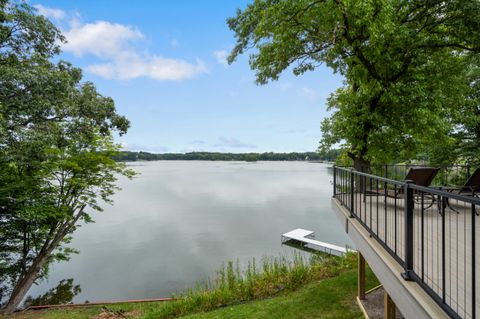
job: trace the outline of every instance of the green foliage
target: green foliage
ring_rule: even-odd
[[[346,167],[351,167],[353,166],[353,162],[351,158],[348,155],[346,151],[343,151],[337,158],[335,162],[336,167],[337,166]]]
[[[81,83],[81,70],[66,62],[52,63],[51,58],[59,52],[58,43],[64,40],[55,27],[43,17],[36,15],[33,9],[23,2],[19,4],[0,0],[0,100],[0,261],[0,305],[9,300],[7,311],[18,304],[32,284],[46,275],[51,262],[67,260],[75,250],[66,246],[79,223],[92,221],[91,212],[101,210],[101,202],[109,202],[116,188],[115,183],[118,175],[132,176],[132,172],[110,158],[118,152],[118,146],[113,143],[113,133],[125,134],[129,126],[128,120],[116,113],[113,99],[100,95],[92,83]]]
[[[480,68],[478,67],[480,64],[480,57],[475,55],[472,59],[467,78],[469,85],[468,98],[462,108],[459,109],[456,120],[456,130],[451,134],[452,136],[454,152],[457,156],[457,161],[461,164],[468,163],[479,166],[480,164]]]
[[[257,0],[228,20],[229,27],[235,32],[237,43],[229,57],[230,63],[247,50],[253,49],[250,58],[250,65],[256,72],[257,83],[262,84],[278,79],[281,73],[291,66],[295,75],[313,70],[323,63],[344,77],[344,86],[335,91],[328,100],[328,107],[334,113],[323,121],[321,149],[325,150],[342,143],[357,166],[373,163],[382,163],[414,157],[420,152],[429,153],[432,145],[452,145],[452,132],[468,132],[470,137],[477,136],[474,129],[478,126],[478,82],[472,81],[470,74],[478,74],[478,54],[480,50],[479,22],[480,18],[480,2],[471,0],[436,1],[384,0],[366,1],[328,0],[324,1],[306,0],[291,1],[285,0]],[[476,119],[472,122],[467,114],[472,112],[477,113]],[[474,107],[465,107],[472,99],[477,101]],[[474,142],[465,147],[472,151]]]

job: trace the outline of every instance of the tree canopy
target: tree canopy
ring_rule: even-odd
[[[118,174],[132,176],[132,172],[111,159],[119,148],[113,143],[113,133],[125,134],[129,126],[128,119],[116,113],[113,99],[98,94],[94,84],[82,81],[81,70],[64,61],[53,63],[52,58],[60,52],[59,43],[65,40],[60,32],[46,19],[25,3],[11,2],[0,0],[0,302],[7,312],[13,311],[26,294],[31,285],[44,277],[53,261],[66,260],[74,250],[68,246],[71,235],[81,222],[91,222],[91,212],[101,210],[101,202],[109,202],[116,188],[115,183]]]
[[[423,152],[433,153],[434,144],[451,145],[455,137],[473,135],[478,121],[478,84],[472,85],[471,73],[478,74],[478,56],[480,49],[480,2],[476,0],[429,1],[417,0],[385,0],[363,1],[335,0],[256,0],[243,10],[239,10],[235,17],[228,19],[228,25],[234,31],[237,42],[228,59],[231,64],[239,55],[250,51],[250,67],[255,70],[257,83],[264,84],[271,80],[277,80],[282,72],[291,67],[295,75],[313,70],[323,63],[344,77],[344,85],[335,91],[328,100],[328,108],[334,111],[332,115],[323,121],[321,127],[323,133],[321,148],[326,149],[342,143],[357,167],[368,165],[372,162],[387,162],[399,157],[408,158]],[[472,120],[468,117],[474,113],[477,102],[476,119]]]

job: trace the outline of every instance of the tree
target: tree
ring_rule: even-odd
[[[476,59],[473,59],[469,74],[467,76],[467,80],[471,89],[468,95],[468,98],[463,106],[459,111],[457,120],[456,121],[456,128],[452,135],[454,139],[454,147],[458,157],[463,161],[475,165],[480,165],[480,57],[476,57]]]
[[[123,165],[110,159],[118,150],[112,139],[114,131],[124,135],[129,126],[128,120],[116,113],[113,100],[100,95],[92,83],[81,83],[81,70],[63,61],[56,63],[50,61],[52,57],[60,52],[58,43],[64,40],[59,31],[47,20],[24,3],[10,3],[5,0],[0,0],[0,301],[7,313],[14,311],[34,283],[45,277],[52,262],[66,260],[76,251],[68,246],[72,234],[80,223],[92,221],[91,212],[102,210],[100,201],[109,202],[116,188],[115,183],[118,174],[132,176],[132,172]]]
[[[466,80],[470,59],[480,52],[480,2],[476,0],[429,0],[385,0],[363,1],[333,0],[256,0],[233,18],[228,19],[228,25],[235,33],[237,42],[228,59],[231,63],[248,49],[255,49],[250,56],[250,67],[256,71],[256,83],[264,84],[271,80],[277,80],[283,71],[292,66],[295,76],[313,70],[323,63],[344,77],[344,85],[331,95],[327,106],[334,111],[333,115],[323,121],[321,148],[325,150],[342,142],[357,169],[367,166],[372,162],[386,162],[397,156],[407,157],[418,152],[422,146],[434,143],[448,143],[455,124],[455,114],[465,101],[469,85]]]

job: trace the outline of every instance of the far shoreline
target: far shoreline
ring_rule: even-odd
[[[334,163],[341,150],[332,150],[328,153],[308,152],[296,152],[280,153],[270,152],[256,153],[252,152],[246,153],[233,153],[211,152],[199,152],[177,153],[152,153],[140,151],[136,152],[130,151],[121,151],[113,156],[111,157],[118,162],[154,161],[163,161],[165,160],[178,161],[182,160],[187,161],[240,161],[248,162],[269,161],[296,161],[318,163]]]

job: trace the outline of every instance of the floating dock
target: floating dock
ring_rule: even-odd
[[[313,231],[298,228],[282,235],[282,243],[286,243],[291,242],[298,243],[309,248],[317,251],[321,251],[329,254],[337,256],[341,256],[345,255],[349,251],[354,251],[343,247],[319,241],[314,239],[315,235]]]

